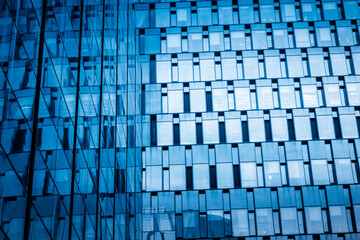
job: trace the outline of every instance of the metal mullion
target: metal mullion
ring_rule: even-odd
[[[78,122],[79,112],[80,90],[80,76],[82,64],[81,58],[82,58],[81,52],[82,48],[83,19],[84,5],[84,0],[81,0],[80,21],[79,37],[78,60],[77,82],[76,89],[75,115],[74,137],[73,140],[72,160],[71,167],[72,174],[71,181],[70,206],[69,212],[70,212],[69,220],[68,235],[68,239],[72,239],[73,219],[74,197],[75,182],[76,172],[76,163],[77,141],[77,134]],[[77,232],[74,226],[74,229],[77,235],[79,234]]]
[[[117,165],[117,140],[116,142],[117,136],[117,131],[118,101],[117,89],[118,85],[118,66],[119,42],[118,34],[119,30],[119,2],[117,2],[117,13],[116,18],[117,16],[116,23],[117,21],[116,34],[116,55],[115,65],[116,63],[115,71],[116,69],[115,75],[116,81],[115,92],[116,96],[115,109],[115,120],[114,137],[113,142],[114,140],[114,152],[115,150],[114,158],[115,156],[114,163],[114,177],[118,177],[116,173]],[[112,235],[112,239],[115,240],[115,236],[116,210],[116,180],[114,180],[114,187],[113,192],[114,190],[114,195],[113,202],[114,200],[113,209],[113,222],[112,231],[113,231]]]
[[[47,9],[47,0],[43,0],[42,5],[42,12],[40,30],[40,34],[39,51],[37,64],[36,87],[34,102],[33,120],[32,135],[31,147],[29,163],[28,168],[28,179],[27,192],[26,207],[24,223],[24,235],[23,240],[29,240],[31,210],[32,202],[33,180],[34,175],[35,155],[37,149],[36,142],[37,141],[38,119],[40,99],[41,82],[42,78],[43,66],[44,42],[45,30],[46,17]]]
[[[104,48],[105,40],[104,42],[105,32],[105,1],[107,0],[103,0],[102,25],[102,32],[101,53],[101,57],[100,82],[99,111],[99,129],[98,136],[99,134],[98,145],[98,159],[96,173],[97,171],[96,180],[96,209],[95,236],[95,240],[99,239],[98,238],[99,228],[99,198],[100,176],[100,171],[101,163],[100,165],[101,155],[101,143],[102,133],[101,135],[102,129],[102,109],[103,85],[104,63]]]

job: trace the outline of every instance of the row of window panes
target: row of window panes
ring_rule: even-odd
[[[345,81],[346,85],[337,78],[323,78],[321,83],[313,78],[304,78],[300,79],[300,84],[292,79],[279,79],[276,84],[270,80],[256,80],[254,84],[249,84],[249,81],[235,81],[232,86],[225,82],[213,82],[209,87],[205,83],[175,84],[167,84],[167,87],[161,88],[161,85],[146,85],[143,95],[143,108],[145,114],[196,112],[226,111],[237,110],[274,109],[281,107],[283,109],[323,107],[360,106],[360,82],[356,82],[356,78],[348,77]]]
[[[213,2],[207,1],[197,1],[195,6],[189,3],[179,2],[175,4],[163,3],[153,4],[155,5],[142,4],[135,5],[136,27],[139,28],[160,27],[181,26],[194,26],[236,24],[241,24],[283,22],[330,20],[349,19],[359,19],[360,15],[358,2],[354,0],[348,1],[342,1],[342,6],[335,0],[318,2],[314,1],[303,1],[299,2],[291,1],[280,1],[280,4],[273,1],[259,1],[259,4],[253,4],[253,1],[238,0],[239,5],[232,5],[233,1],[222,1]]]
[[[183,33],[180,28],[175,28],[167,29],[167,33],[160,33],[160,29],[149,29],[140,35],[140,54],[178,53],[185,52],[202,52],[213,51],[263,49],[282,48],[300,48],[315,47],[352,46],[358,44],[358,26],[352,25],[350,21],[337,21],[336,27],[328,22],[315,22],[314,26],[309,27],[308,23],[295,23],[289,27],[289,24],[273,24],[271,28],[264,24],[251,25],[251,29],[246,29],[244,26],[234,25],[229,28],[218,26],[210,26],[205,29],[200,27],[189,28]]]
[[[290,186],[315,185],[346,184],[358,183],[360,175],[357,173],[359,166],[355,159],[351,160],[350,150],[346,149],[342,158],[338,158],[332,159],[328,156],[313,158],[309,161],[306,155],[301,156],[303,152],[307,150],[307,145],[303,146],[298,143],[287,143],[288,148],[293,148],[298,147],[300,152],[298,159],[285,159],[284,152],[283,145],[278,152],[277,146],[272,148],[267,146],[253,148],[242,145],[236,148],[225,145],[216,145],[215,149],[201,146],[190,149],[172,148],[169,150],[164,150],[153,148],[148,149],[143,153],[145,162],[143,168],[143,188],[148,191],[199,189],[212,189],[217,188],[222,189],[238,187],[242,188]],[[317,145],[323,147],[324,155],[331,154],[330,145],[318,144],[309,144],[309,149],[315,150],[312,148]],[[256,155],[256,159],[240,158],[246,154],[245,150],[254,150],[252,154]],[[333,144],[333,148],[348,147],[346,143],[340,141]],[[266,150],[268,155],[272,151],[275,156],[263,155]],[[156,155],[160,158],[152,162]]]
[[[358,129],[360,129],[359,112],[351,108],[339,108],[338,112],[328,108],[316,108],[314,112],[311,112],[307,109],[292,110],[292,114],[287,114],[286,110],[271,110],[269,114],[259,111],[248,111],[247,115],[243,115],[239,112],[226,112],[225,116],[220,116],[216,113],[204,113],[198,117],[194,114],[181,114],[180,119],[169,114],[163,115],[157,115],[156,121],[145,115],[142,122],[144,135],[143,142],[143,146],[162,146],[171,145],[208,144],[248,142],[283,141],[294,140],[331,139],[342,138],[351,139],[359,137]]]
[[[254,192],[248,192],[244,190],[236,189],[226,192],[215,190],[208,190],[200,194],[196,191],[185,191],[180,195],[173,192],[158,193],[158,195],[143,194],[143,203],[145,212],[143,214],[143,231],[154,231],[156,223],[164,230],[172,230],[170,226],[179,225],[184,227],[179,229],[184,238],[221,237],[228,235],[236,237],[243,236],[264,236],[278,234],[288,235],[303,234],[344,233],[360,231],[360,207],[357,203],[350,207],[344,200],[350,201],[348,188],[336,187],[326,187],[326,191],[320,190],[316,187],[303,187],[300,191],[293,188],[281,188],[271,191],[267,188],[263,189],[254,189]],[[352,198],[358,196],[358,186],[350,186]],[[150,209],[155,210],[157,207],[166,213],[149,214]],[[169,217],[175,212],[181,221],[173,221],[176,219]],[[332,201],[339,197],[342,201]],[[165,214],[169,216],[165,218],[160,216]],[[334,194],[342,194],[338,197]],[[329,201],[327,205],[325,198]]]
[[[260,54],[256,51],[243,51],[242,55],[236,56],[235,52],[226,52],[217,57],[212,53],[204,53],[194,57],[190,54],[183,54],[177,58],[173,58],[169,55],[157,55],[157,60],[150,60],[146,57],[141,60],[141,71],[139,75],[143,84],[150,83],[159,83],[182,82],[223,80],[252,79],[267,78],[271,79],[278,78],[299,78],[309,76],[315,77],[332,76],[344,76],[352,74],[360,74],[360,54],[353,49],[352,55],[342,48],[330,48],[329,53],[324,52],[320,49],[308,49],[308,53],[302,53],[300,49],[289,49],[282,53],[276,50],[266,51],[264,55]]]

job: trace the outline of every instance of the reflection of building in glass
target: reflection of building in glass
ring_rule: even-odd
[[[160,0],[0,0],[0,239],[157,239],[350,240],[360,239],[360,56],[360,3],[355,0],[230,0],[208,1]]]
[[[359,1],[315,0],[221,0],[217,1],[143,1],[134,5],[138,52],[137,78],[142,84],[142,205],[142,230],[144,239],[199,239],[244,239],[248,237],[260,237],[250,239],[360,239],[360,200],[359,171],[360,143],[359,139],[360,117],[360,68],[359,26],[360,25]]]
[[[96,239],[140,239],[139,194],[141,183],[140,155],[139,126],[137,119],[139,104],[135,99],[140,95],[135,80],[134,58],[135,52],[133,19],[129,1],[103,0],[0,0],[0,7],[0,188],[0,239]]]

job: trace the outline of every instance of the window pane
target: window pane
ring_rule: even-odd
[[[334,160],[335,164],[336,174],[338,184],[350,184],[354,183],[354,181],[352,171],[351,160],[349,159],[336,159]]]
[[[188,36],[188,38],[189,52],[202,52],[203,50],[203,41],[202,34],[200,33],[189,33]]]
[[[265,129],[264,122],[263,118],[250,118],[252,119],[248,119],[248,121],[250,140],[252,142],[260,142],[265,141]]]
[[[298,234],[299,232],[297,215],[297,211],[296,208],[280,208],[281,222],[282,230],[282,234],[287,235],[294,234]]]
[[[210,50],[213,51],[223,51],[224,49],[224,39],[223,32],[211,32],[209,33],[210,45]]]
[[[258,59],[253,57],[246,57],[248,58],[244,58],[243,62],[244,67],[245,77],[247,79],[255,79],[259,78],[259,72]]]
[[[219,134],[218,121],[216,120],[203,120],[203,136],[204,144],[220,143],[219,142]]]
[[[182,145],[191,144],[195,144],[196,142],[196,136],[195,125],[195,121],[180,121],[180,142]]]
[[[208,189],[210,188],[210,184],[209,165],[207,164],[194,164],[193,167],[193,173],[194,189]]]
[[[339,85],[337,84],[324,84],[325,98],[327,107],[328,106],[341,106],[340,92]]]
[[[259,236],[272,235],[274,234],[273,220],[272,213],[272,209],[268,208],[264,208],[266,209],[256,209],[256,219],[257,233]]]
[[[179,78],[179,82],[186,82],[193,81],[193,62],[190,60],[186,61],[178,61]]]
[[[305,178],[303,161],[287,161],[288,173],[289,178],[290,186],[298,186],[305,185]]]
[[[235,88],[235,100],[236,110],[246,110],[251,109],[250,100],[250,89],[248,88]]]
[[[296,107],[295,96],[295,91],[294,86],[279,86],[280,100],[281,109],[282,108],[294,108]]]
[[[305,215],[307,231],[308,234],[313,234],[322,233],[324,232],[323,227],[322,219],[321,208],[319,207],[305,207]]]
[[[296,46],[297,48],[310,47],[310,41],[309,30],[306,28],[300,28],[296,29],[296,27],[294,30],[295,34],[295,38]]]
[[[171,82],[171,62],[169,61],[157,61],[156,64],[156,69],[157,83],[166,83]]]
[[[218,188],[233,188],[234,186],[233,170],[233,166],[232,163],[217,163],[216,166],[217,180],[217,184]]]
[[[158,144],[159,146],[164,145],[172,145],[173,143],[173,126],[172,122],[158,122],[157,125],[157,132]]]
[[[232,221],[233,236],[248,236],[249,234],[249,229],[248,214],[247,209],[234,209],[231,211]]]
[[[303,102],[304,107],[308,108],[309,107],[317,107],[319,106],[318,99],[317,89],[316,85],[301,85],[301,90]]]
[[[240,142],[242,141],[242,137],[241,124],[240,118],[236,119],[226,119],[226,135],[227,143],[235,143]]]
[[[333,233],[344,233],[349,231],[346,214],[345,207],[346,206],[329,206],[329,210],[331,225],[331,229]]]
[[[254,162],[243,162],[241,163],[240,164],[240,171],[241,181],[241,185],[243,188],[252,187],[257,187],[257,174],[256,163]]]
[[[212,94],[213,100],[213,110],[216,111],[227,111],[228,109],[228,94],[227,89],[223,88],[213,88]]]
[[[215,80],[215,70],[214,63],[215,65],[214,59],[207,59],[205,60],[200,60],[200,65],[201,77],[201,81],[204,81]]]
[[[311,166],[313,179],[314,185],[323,185],[330,184],[328,169],[327,161],[325,160],[311,160]]]
[[[170,175],[170,190],[185,190],[186,188],[186,180],[185,169],[185,165],[170,165],[170,169],[169,167],[170,172],[169,177]]]
[[[266,187],[270,187],[281,186],[281,181],[280,166],[279,162],[275,161],[270,161],[272,162],[264,162],[264,166],[265,182]]]
[[[245,40],[245,32],[243,31],[232,31],[230,32],[231,40],[231,49],[234,50],[244,50],[246,49]]]

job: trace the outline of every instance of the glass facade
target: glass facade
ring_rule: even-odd
[[[359,171],[360,155],[360,53],[359,40],[360,21],[359,0],[283,0],[141,1],[134,5],[138,64],[136,77],[142,84],[142,239],[190,239],[323,240],[332,239],[341,240],[360,239],[360,215],[358,206],[360,199]]]
[[[0,147],[0,239],[140,239],[141,168],[140,103],[141,85],[135,81],[135,27],[131,1],[115,0],[0,0],[0,7]]]
[[[217,1],[155,0],[0,0],[0,239],[127,239],[166,240],[176,239],[305,240],[360,240],[360,0],[221,0]]]

